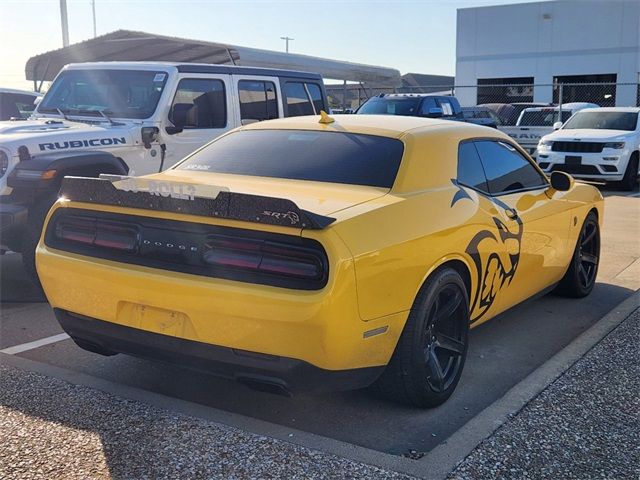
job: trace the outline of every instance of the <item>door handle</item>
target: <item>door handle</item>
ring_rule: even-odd
[[[508,218],[514,220],[518,218],[518,214],[516,210],[512,208],[507,208],[505,211],[506,214]]]

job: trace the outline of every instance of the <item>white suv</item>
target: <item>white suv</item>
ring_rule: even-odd
[[[564,171],[578,178],[611,182],[621,182],[621,186],[626,190],[633,190],[637,185],[639,170],[640,130],[639,107],[610,107],[586,109],[576,113],[558,130],[543,137],[539,142],[537,162],[545,172]]]

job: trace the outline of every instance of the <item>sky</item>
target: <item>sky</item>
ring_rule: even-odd
[[[98,36],[119,29],[125,29],[274,50],[284,50],[283,35],[295,38],[290,43],[290,52],[395,68],[403,74],[408,72],[449,75],[455,74],[456,14],[457,8],[515,3],[522,3],[527,0],[440,0],[406,1],[355,0],[293,1],[241,0],[231,1],[209,0],[95,0]],[[25,81],[24,65],[31,56],[62,47],[59,0],[0,0],[0,31],[4,35],[0,47],[0,87],[31,89],[32,83]],[[67,0],[70,42],[74,43],[91,38],[93,34],[91,0]]]

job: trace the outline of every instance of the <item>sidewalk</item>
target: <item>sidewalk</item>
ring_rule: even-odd
[[[450,479],[471,480],[489,478],[512,479],[640,479],[640,310],[636,310],[623,322],[556,381],[473,451],[450,475]]]
[[[202,419],[169,411],[86,387],[4,365],[0,358],[0,478],[41,479],[139,478],[302,479],[406,479],[404,475],[271,438],[250,433]],[[638,309],[566,372],[479,446],[449,475],[451,479],[472,480],[489,478],[512,479],[636,479],[640,477],[640,311]]]

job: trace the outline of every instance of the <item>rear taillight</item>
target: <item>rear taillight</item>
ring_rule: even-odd
[[[323,252],[318,249],[297,246],[281,243],[266,241],[214,235],[208,237],[203,254],[203,259],[205,263],[215,268],[244,270],[252,272],[312,281],[321,281],[326,274],[326,260]]]
[[[71,242],[89,247],[96,247],[126,252],[133,252],[137,249],[139,233],[135,227],[87,217],[65,216],[59,218],[55,225],[55,237],[60,241]]]

